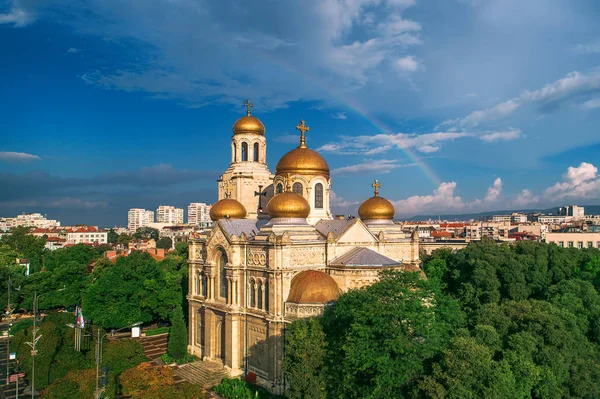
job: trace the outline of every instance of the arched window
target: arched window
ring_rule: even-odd
[[[277,184],[276,193],[279,194],[283,192],[283,185],[280,183]]]
[[[297,194],[302,195],[303,195],[303,187],[301,183],[297,182],[293,184],[292,191]]]
[[[269,310],[269,305],[268,307],[269,301],[269,287],[267,282],[265,282],[264,289],[264,310],[267,311]]]
[[[254,145],[254,155],[253,159],[255,162],[259,162],[259,145],[260,144],[256,143]]]
[[[314,198],[315,204],[315,208],[318,209],[323,209],[323,186],[320,182],[315,185],[315,192],[314,190],[315,200]]]
[[[263,287],[262,282],[259,282],[258,285],[258,291],[257,296],[258,306],[257,304],[258,309],[262,309],[263,307]]]
[[[195,290],[196,294],[200,295],[201,291],[201,275],[198,273],[196,276],[195,283],[196,281],[196,288]]]
[[[225,253],[221,251],[221,255],[219,259],[220,286],[220,295],[221,297],[226,299],[227,298],[228,288],[228,282],[227,280],[225,267],[227,263],[227,257]]]
[[[202,296],[207,297],[207,283],[208,279],[206,275],[204,274],[203,273],[201,277],[202,279]]]
[[[248,144],[245,142],[243,142],[241,147],[241,151],[242,161],[248,161]]]
[[[237,158],[237,146],[234,142],[233,145],[233,162],[237,162],[238,161]]]
[[[256,306],[256,301],[255,284],[254,280],[251,280],[249,289],[250,291],[250,307],[253,308]]]

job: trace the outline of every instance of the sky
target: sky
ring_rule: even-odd
[[[372,195],[371,181],[380,180],[381,194],[395,204],[398,219],[427,214],[451,214],[510,209],[541,209],[568,204],[600,204],[600,3],[594,0],[267,0],[253,1],[137,0],[0,0],[0,216],[10,217],[23,212],[41,212],[66,224],[125,225],[129,207],[154,209],[163,203],[186,208],[190,202],[214,202],[217,198],[217,178],[230,164],[231,125],[246,112],[242,102],[249,98],[254,105],[253,112],[266,126],[268,166],[273,170],[280,157],[297,145],[299,133],[294,128],[302,118],[309,127],[306,143],[325,157],[332,171],[332,212],[355,213],[359,204]]]

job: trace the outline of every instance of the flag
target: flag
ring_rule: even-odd
[[[78,328],[82,328],[82,330],[85,326],[85,323],[82,311],[80,307],[77,307],[76,322],[77,323],[75,323]]]

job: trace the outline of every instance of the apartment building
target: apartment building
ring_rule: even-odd
[[[149,224],[154,222],[154,212],[149,210],[138,208],[131,208],[128,213],[128,230],[131,232],[135,232],[138,228],[145,227],[149,226]]]
[[[558,232],[550,232],[546,233],[545,243],[553,243],[561,247],[576,248],[600,248],[600,229],[592,229],[591,231],[585,232],[576,229],[571,228],[567,229],[564,229]]]
[[[560,208],[559,209],[559,215],[562,216],[569,216],[574,217],[572,218],[576,220],[583,219],[585,216],[584,207],[580,206],[572,205],[568,205],[570,206],[564,206]]]
[[[97,227],[91,226],[82,226],[68,233],[67,244],[107,244],[107,238],[108,232],[99,230]]]
[[[30,214],[22,214],[17,216],[13,218],[0,218],[0,230],[7,231],[14,227],[20,227],[18,226],[27,227],[44,228],[59,227],[61,222],[51,219],[47,219],[46,216],[39,213],[32,213]]]
[[[173,206],[162,205],[157,208],[156,215],[156,223],[179,224],[183,224],[184,216],[183,214],[184,212],[182,208],[177,208]]]
[[[211,205],[207,205],[206,203],[190,203],[188,207],[188,224],[203,225],[211,223],[210,213]]]

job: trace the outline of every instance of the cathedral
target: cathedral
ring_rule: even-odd
[[[373,182],[374,195],[363,202],[358,209],[359,218],[333,217],[330,208],[331,179],[329,166],[321,155],[307,146],[306,134],[310,130],[303,119],[296,127],[299,132],[299,145],[282,156],[272,174],[266,163],[267,144],[265,125],[251,113],[252,104],[248,100],[245,104],[248,113],[233,124],[230,166],[218,180],[218,201],[212,207],[210,215],[214,223],[211,229],[190,239],[189,256],[189,352],[203,359],[221,363],[231,376],[239,376],[252,380],[274,392],[281,393],[285,388],[282,367],[285,342],[283,338],[286,326],[296,319],[318,315],[343,292],[374,283],[382,269],[420,271],[418,236],[404,234],[400,225],[394,224],[395,209],[391,202],[379,195],[380,183]]]

